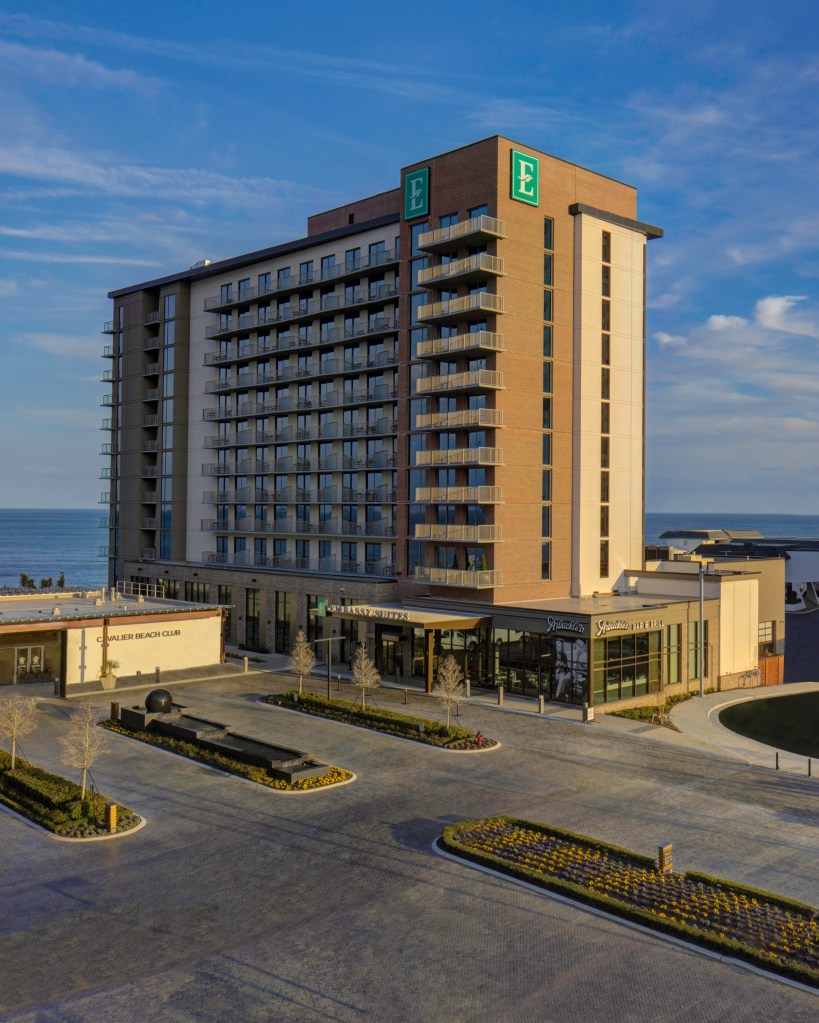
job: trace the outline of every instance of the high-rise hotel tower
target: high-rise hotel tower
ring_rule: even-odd
[[[487,623],[497,608],[535,606],[626,590],[623,572],[643,569],[646,243],[663,232],[638,220],[635,188],[502,137],[495,136],[402,168],[398,188],[309,217],[306,237],[113,291],[110,357],[109,463],[109,579],[161,584],[168,595],[232,605],[229,640],[253,648],[287,651],[300,624],[315,638],[331,623],[352,639],[361,621],[386,623],[389,609],[425,605],[464,610]],[[344,606],[362,609],[362,617],[342,616]],[[404,670],[418,666],[407,649]]]

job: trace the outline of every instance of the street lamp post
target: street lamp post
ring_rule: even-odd
[[[331,700],[331,678],[332,656],[332,646],[333,642],[342,642],[345,637],[337,635],[335,631],[333,635],[315,640],[316,645],[323,643],[327,643],[327,699]]]
[[[698,647],[699,669],[699,693],[700,697],[704,697],[704,597],[704,564],[702,560],[699,563],[699,624]]]

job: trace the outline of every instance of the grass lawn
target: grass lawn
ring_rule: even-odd
[[[719,720],[726,727],[751,739],[808,757],[819,757],[819,692],[813,692],[751,701],[730,706],[719,714]]]

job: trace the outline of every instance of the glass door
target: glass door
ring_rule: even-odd
[[[43,651],[43,646],[21,647],[15,649],[15,683],[20,682],[39,679],[44,670]]]

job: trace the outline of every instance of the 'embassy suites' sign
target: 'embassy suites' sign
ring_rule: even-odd
[[[388,609],[362,605],[328,605],[327,610],[330,614],[342,614],[347,617],[352,617],[368,619],[375,619],[393,621],[409,621],[409,613],[405,611]]]

